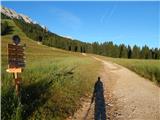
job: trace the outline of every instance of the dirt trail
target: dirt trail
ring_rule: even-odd
[[[105,107],[106,111],[105,110],[107,117],[106,119],[110,120],[160,120],[160,88],[158,87],[148,80],[143,78],[131,71],[119,65],[105,61],[95,57],[92,57],[95,59],[102,62],[104,65],[104,67],[100,75],[103,86],[104,93],[103,94],[105,104],[100,104],[94,101],[91,105],[91,100],[92,96],[91,95],[89,99],[84,99],[82,103],[82,107],[74,114],[74,116],[69,118],[68,120],[93,120],[91,119],[99,120],[99,118],[95,119],[97,117],[94,117],[97,111],[96,110],[98,105],[105,105],[102,107]],[[102,108],[98,108],[103,112],[104,112]],[[100,101],[102,100],[97,100]],[[102,113],[97,113],[100,114]]]

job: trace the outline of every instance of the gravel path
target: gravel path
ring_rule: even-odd
[[[160,120],[160,88],[158,87],[153,83],[146,79],[141,77],[135,73],[119,65],[99,59],[100,58],[92,57],[95,59],[103,63],[104,67],[100,75],[101,79],[100,81],[101,81],[100,85],[96,88],[96,91],[100,91],[95,93],[91,96],[82,100],[82,107],[75,113],[73,117],[68,118],[68,120],[104,120],[108,119],[109,120]],[[104,116],[104,111],[107,118],[101,116]],[[94,95],[94,100],[93,98]],[[101,97],[96,97],[99,96]]]

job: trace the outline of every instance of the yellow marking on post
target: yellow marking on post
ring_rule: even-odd
[[[8,68],[6,71],[9,73],[21,73],[22,72],[22,68]]]

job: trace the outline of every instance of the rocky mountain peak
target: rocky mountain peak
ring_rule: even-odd
[[[22,14],[19,14],[15,12],[15,11],[7,8],[3,6],[1,6],[1,13],[2,13],[7,16],[11,18],[20,19],[24,20],[26,23],[33,23],[33,21],[31,20],[32,19],[27,16]]]

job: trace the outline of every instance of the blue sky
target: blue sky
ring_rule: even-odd
[[[29,16],[34,20],[41,24],[46,26],[49,30],[60,35],[66,36],[83,41],[88,42],[92,42],[97,41],[99,42],[112,41],[117,44],[123,43],[127,45],[131,45],[131,46],[135,44],[140,46],[147,45],[150,47],[160,47],[160,34],[159,30],[160,2],[122,2],[118,1],[118,2],[113,1],[107,2],[82,2],[84,1],[78,2],[52,2],[54,1],[46,2],[42,2],[2,2],[2,6],[3,5],[14,10],[19,13],[22,13]]]

